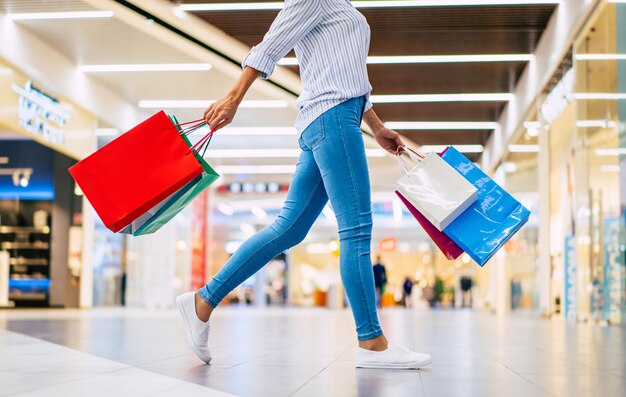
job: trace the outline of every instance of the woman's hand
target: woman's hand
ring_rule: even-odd
[[[395,156],[399,147],[404,146],[404,143],[397,132],[385,127],[383,123],[372,108],[371,108],[363,114],[363,119],[370,128],[377,142],[380,146],[391,154]]]
[[[231,123],[237,111],[240,102],[232,96],[227,96],[211,104],[204,112],[203,116],[207,124],[211,130],[216,131]]]
[[[404,142],[403,142],[399,133],[393,130],[389,129],[385,127],[382,127],[377,130],[373,132],[375,138],[377,142],[380,146],[391,154],[396,155],[399,147],[404,146]]]

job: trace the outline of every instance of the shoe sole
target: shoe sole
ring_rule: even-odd
[[[176,304],[186,326],[186,330],[189,344],[193,352],[199,359],[207,364],[209,364],[212,358],[206,356],[199,350],[195,344],[191,330],[191,326],[183,306],[182,300],[179,296],[176,299]]]
[[[432,364],[432,360],[428,359],[414,364],[408,364],[404,363],[400,364],[395,364],[391,363],[387,364],[357,364],[356,366],[357,368],[380,369],[418,369]]]

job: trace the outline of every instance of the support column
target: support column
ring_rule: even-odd
[[[552,314],[551,299],[551,262],[550,249],[551,245],[550,224],[550,158],[549,153],[550,149],[549,134],[549,130],[541,129],[538,138],[539,149],[538,158],[538,181],[539,203],[539,227],[538,250],[539,253],[537,267],[537,283],[539,299],[539,308],[541,316],[548,317]]]

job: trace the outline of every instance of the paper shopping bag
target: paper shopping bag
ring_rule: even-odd
[[[149,218],[145,223],[132,234],[136,236],[154,233],[181,211],[197,196],[219,178],[219,174],[209,165],[199,153],[195,152],[196,157],[202,166],[203,172],[201,175],[193,180],[166,200],[153,216]],[[189,147],[193,146],[184,134],[183,137]]]
[[[162,110],[70,168],[71,174],[107,228],[115,232],[119,231],[178,190],[203,173],[202,165],[194,155],[174,124]]]
[[[450,239],[445,233],[440,231],[431,223],[397,190],[396,193],[400,199],[412,215],[413,215],[433,241],[446,257],[451,260],[458,258],[464,251]]]
[[[440,156],[478,189],[478,200],[445,228],[444,232],[476,262],[482,266],[527,222],[530,212],[468,159],[454,148],[449,146]]]
[[[421,155],[407,148],[406,152],[415,163],[414,168],[408,169],[402,160],[399,152],[397,156],[399,163],[405,172],[403,176],[397,181],[397,188],[408,201],[434,226],[440,231],[450,224],[454,219],[476,201],[477,195],[477,189],[453,168],[443,160],[435,153]]]

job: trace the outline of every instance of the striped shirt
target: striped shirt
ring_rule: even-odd
[[[261,43],[253,47],[242,63],[243,68],[248,66],[260,71],[263,79],[269,78],[273,72],[275,64],[294,47],[298,59],[302,84],[302,91],[296,103],[298,111],[295,127],[300,133],[320,115],[331,108],[347,100],[365,95],[366,99],[365,111],[372,107],[368,97],[372,88],[369,82],[366,65],[370,41],[370,28],[364,16],[354,8],[349,0],[285,0],[284,6],[272,24]]]

